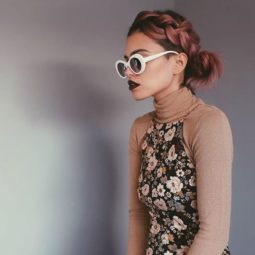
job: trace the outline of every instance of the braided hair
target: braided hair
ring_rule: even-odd
[[[157,10],[152,11],[143,11],[139,12],[129,29],[127,37],[136,32],[142,32],[149,37],[154,40],[166,50],[174,50],[178,52],[184,52],[188,57],[188,61],[184,73],[184,80],[180,87],[187,86],[195,95],[195,88],[208,86],[216,81],[216,79],[221,77],[223,72],[223,66],[217,53],[204,50],[200,52],[200,38],[193,28],[191,22],[181,15],[174,11],[170,10],[161,11]],[[166,58],[169,58],[169,55],[165,55]]]

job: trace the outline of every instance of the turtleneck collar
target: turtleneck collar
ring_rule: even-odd
[[[164,123],[176,120],[186,116],[187,115],[198,105],[203,103],[203,101],[195,95],[192,94],[191,90],[186,87],[181,87],[180,89],[170,92],[160,99],[157,102],[155,98],[154,97],[153,103],[155,110],[154,114],[154,118],[157,122],[162,123]]]

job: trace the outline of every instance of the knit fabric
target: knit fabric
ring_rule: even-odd
[[[133,123],[130,131],[129,148],[129,222],[127,255],[134,255],[172,255],[182,254],[195,255],[220,255],[230,254],[228,245],[230,225],[231,205],[231,174],[233,158],[233,144],[231,128],[227,117],[219,108],[206,104],[203,100],[192,94],[188,88],[184,87],[166,95],[158,101],[153,102],[155,110],[137,118]]]

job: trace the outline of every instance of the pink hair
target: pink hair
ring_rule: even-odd
[[[216,79],[221,77],[223,72],[223,66],[217,53],[204,50],[200,52],[200,44],[199,46],[200,39],[198,35],[194,30],[192,24],[188,20],[178,13],[171,10],[161,11],[154,10],[156,11],[142,11],[138,13],[128,32],[127,36],[129,36],[136,32],[142,32],[152,39],[153,39],[162,46],[166,50],[174,50],[186,53],[188,57],[188,61],[185,69],[183,86],[187,86],[194,93],[194,88],[208,86],[216,81]]]

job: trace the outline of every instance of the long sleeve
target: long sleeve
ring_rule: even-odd
[[[148,232],[149,222],[149,215],[145,205],[140,202],[137,195],[137,186],[138,182],[139,172],[141,161],[141,154],[139,150],[137,134],[136,133],[136,120],[132,125],[130,130],[129,145],[129,209],[128,213],[129,217],[128,222],[128,240],[127,255],[144,255],[145,253]]]
[[[233,144],[231,127],[225,113],[215,108],[202,115],[194,127],[191,148],[193,152],[194,160],[196,166],[197,182],[197,205],[200,225],[199,230],[195,236],[187,255],[221,255],[224,249],[228,243],[229,237],[231,210],[231,183],[233,152]]]

